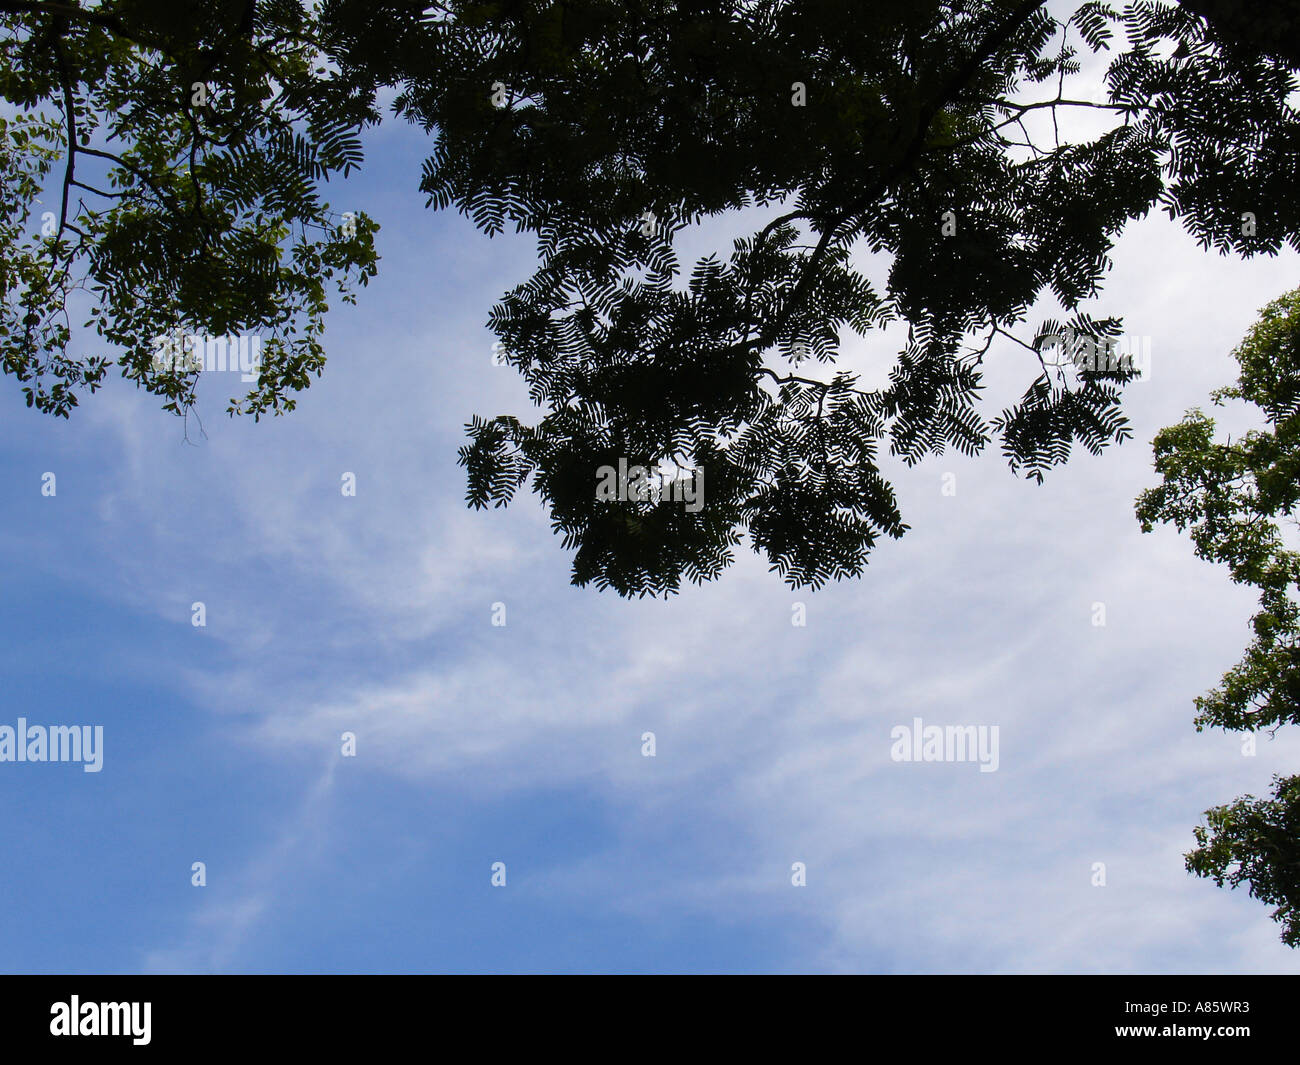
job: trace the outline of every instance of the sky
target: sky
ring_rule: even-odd
[[[668,599],[631,601],[569,583],[571,560],[535,497],[523,491],[506,510],[469,511],[456,453],[471,415],[536,415],[514,369],[494,365],[488,311],[536,266],[530,237],[484,238],[463,217],[427,210],[417,186],[428,139],[394,120],[369,133],[363,173],[328,190],[336,210],[363,210],[378,220],[379,278],[328,316],[326,371],[283,419],[228,419],[228,375],[203,376],[196,433],[121,379],[84,401],[67,423],[28,410],[13,378],[0,380],[0,722],[103,727],[102,770],[65,763],[0,763],[1,971],[38,973],[681,972],[1223,973],[1300,971],[1263,904],[1189,875],[1182,864],[1200,814],[1300,767],[1300,741],[1282,731],[1245,756],[1239,735],[1195,732],[1193,701],[1241,657],[1255,600],[1169,528],[1141,534],[1132,502],[1153,483],[1150,438],[1235,376],[1230,353],[1265,303],[1298,284],[1295,253],[1243,262],[1203,252],[1177,224],[1153,215],[1126,230],[1095,313],[1117,313],[1150,353],[1149,374],[1127,390],[1134,439],[1095,458],[1080,452],[1039,486],[1010,472],[998,453],[883,462],[911,532],[878,545],[863,576],[818,590],[790,588],[745,546],[721,579]],[[924,724],[997,726],[998,764],[895,761],[895,728]],[[990,351],[984,417],[992,417],[1031,381],[1030,354],[1005,341]],[[844,363],[881,382],[902,343],[897,329],[850,341]],[[707,224],[686,250],[722,249],[746,227],[734,219]]]

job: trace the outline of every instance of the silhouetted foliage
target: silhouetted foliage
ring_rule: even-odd
[[[574,578],[630,594],[666,593],[721,572],[744,534],[794,586],[860,573],[876,538],[906,531],[892,488],[878,467],[882,447],[911,464],[951,447],[974,455],[996,436],[1011,466],[1038,480],[1078,444],[1093,453],[1129,435],[1119,402],[1131,369],[1045,363],[1044,340],[1065,326],[1043,321],[1027,343],[1009,333],[1044,293],[1066,306],[1076,335],[1102,340],[1120,331],[1116,318],[1095,319],[1080,307],[1098,291],[1113,240],[1127,222],[1158,206],[1180,219],[1204,246],[1247,255],[1298,242],[1300,215],[1293,195],[1300,127],[1286,100],[1295,78],[1284,60],[1220,36],[1219,27],[1186,9],[1139,2],[1118,13],[1104,4],[1084,3],[1063,24],[1037,3],[908,3],[832,3],[717,3],[701,9],[664,3],[444,4],[432,19],[401,5],[326,5],[356,54],[379,17],[392,44],[372,76],[402,85],[395,107],[436,137],[422,186],[436,208],[455,206],[489,234],[510,225],[539,236],[540,268],[495,307],[490,322],[544,412],[540,420],[474,418],[463,454],[473,506],[503,506],[530,477],[574,555]],[[704,468],[707,505],[695,516],[664,500],[610,504],[594,499],[595,470],[617,460]],[[834,366],[844,335],[905,320],[909,339],[886,388],[866,389]],[[1020,346],[1032,374],[1022,400],[986,423],[975,409],[984,352],[998,341]],[[704,218],[768,205],[770,219],[751,236],[683,271],[673,241]],[[1110,118],[1091,140],[1032,142],[1026,126],[1034,112],[1067,109]],[[1064,90],[1089,54],[1112,50],[1104,100],[1076,101]],[[869,252],[888,258],[887,282],[880,291],[867,278]]]
[[[86,259],[105,337],[127,348],[124,371],[186,410],[193,383],[154,373],[142,361],[144,338],[182,317],[214,331],[284,325],[305,313],[309,327],[243,409],[266,411],[320,369],[321,273],[336,269],[363,282],[375,266],[368,219],[345,241],[329,231],[314,182],[360,162],[354,133],[376,118],[376,91],[393,87],[395,113],[425,128],[433,141],[420,186],[433,208],[457,208],[489,235],[510,225],[538,236],[539,268],[494,308],[489,321],[543,414],[473,419],[462,455],[473,506],[505,505],[530,478],[574,555],[574,578],[629,595],[666,593],[720,573],[745,535],[794,586],[860,573],[877,538],[907,530],[879,461],[884,447],[910,465],[952,447],[969,456],[997,439],[1011,467],[1038,481],[1079,444],[1093,454],[1129,435],[1119,403],[1131,370],[1046,362],[1044,344],[1063,324],[1040,322],[1027,341],[1012,334],[1040,295],[1057,297],[1079,337],[1113,337],[1120,321],[1083,310],[1106,274],[1112,243],[1127,222],[1162,207],[1208,248],[1249,255],[1300,241],[1300,123],[1287,101],[1295,82],[1284,15],[1268,41],[1230,4],[1084,3],[1061,21],[1042,2],[901,0],[847,6],[837,0],[751,0],[682,5],[661,0],[493,3],[326,0],[310,12],[292,1],[208,5],[112,0],[89,11],[71,3],[0,0],[0,17],[16,31],[0,59],[4,99],[53,109],[55,118],[13,131],[28,139],[5,155],[6,188],[20,191],[6,231],[5,364],[42,408],[66,415],[78,386],[95,387],[106,367],[66,356],[67,332],[50,322],[66,297],[64,263]],[[123,147],[109,174],[125,197],[60,221],[59,236],[15,252],[34,186],[93,110]],[[703,469],[706,505],[694,514],[669,501],[603,503],[595,498],[597,470],[618,461]],[[886,387],[866,388],[836,364],[844,337],[903,320],[909,337]],[[1030,370],[1022,399],[987,422],[976,410],[983,357],[994,343],[1011,345]],[[686,229],[744,207],[768,210],[761,229],[685,269],[674,246]],[[1069,93],[1086,60],[1109,53],[1104,100]],[[221,84],[229,116],[196,115],[186,102],[193,81]],[[1105,119],[1093,137],[1061,138],[1061,110]],[[870,254],[888,262],[883,286],[868,281]]]

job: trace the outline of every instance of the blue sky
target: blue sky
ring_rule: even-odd
[[[997,454],[933,457],[911,471],[887,458],[910,534],[879,546],[864,578],[814,592],[790,589],[747,551],[722,579],[669,600],[632,602],[568,585],[569,559],[530,494],[500,512],[468,512],[455,453],[471,414],[531,413],[515,371],[494,365],[486,319],[493,302],[535,266],[529,238],[485,239],[461,218],[426,211],[416,185],[427,143],[416,130],[391,122],[370,136],[364,175],[329,191],[336,210],[364,210],[381,222],[379,279],[329,318],[327,369],[289,417],[256,423],[225,417],[226,380],[200,382],[201,436],[118,379],[62,423],[27,410],[12,378],[0,390],[0,652],[5,680],[0,721],[104,726],[103,772],[62,764],[0,764],[1,970],[11,972],[1296,972],[1264,905],[1188,876],[1181,862],[1200,812],[1300,767],[1300,743],[1284,733],[1243,757],[1239,737],[1194,732],[1192,701],[1241,656],[1254,601],[1170,530],[1139,534],[1132,499],[1151,483],[1150,437],[1234,375],[1230,351],[1264,303],[1297,284],[1296,254],[1244,263],[1203,253],[1175,224],[1152,217],[1127,232],[1098,310],[1125,314],[1127,333],[1150,338],[1151,376],[1128,389],[1135,439],[1097,460],[1080,454],[1039,488],[1012,475]],[[928,723],[998,725],[1000,768],[891,761],[891,729],[918,716]],[[1007,344],[989,354],[988,417],[1029,382],[1028,354]],[[849,343],[845,362],[882,381],[901,342],[897,330]],[[735,221],[704,227],[697,248],[724,247]],[[342,732],[356,733],[357,756],[340,756]],[[193,601],[206,603],[207,627],[190,625]],[[42,473],[57,474],[57,497],[41,496]],[[656,757],[641,757],[642,732],[656,733]],[[206,862],[207,886],[191,886],[193,861]],[[356,473],[356,498],[340,495],[343,473]],[[791,626],[792,604],[806,604],[807,627]],[[496,861],[507,863],[506,887],[489,883]],[[794,861],[806,863],[807,886],[791,885]],[[507,625],[491,625],[493,603],[506,603]],[[1093,863],[1106,863],[1107,886],[1093,887]],[[1094,602],[1106,603],[1107,625],[1092,625]]]

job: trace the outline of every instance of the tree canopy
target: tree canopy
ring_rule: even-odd
[[[68,293],[82,284],[96,297],[95,327],[122,350],[121,370],[182,414],[194,400],[193,376],[149,361],[149,339],[189,322],[194,332],[270,331],[277,340],[261,380],[231,412],[280,413],[321,368],[326,279],[348,297],[375,272],[374,224],[362,214],[344,224],[319,198],[319,183],[361,164],[358,132],[379,119],[378,90],[395,89],[394,116],[420,124],[432,140],[419,188],[432,208],[457,208],[489,235],[511,226],[538,236],[538,269],[493,308],[488,320],[542,415],[474,417],[462,455],[472,506],[503,506],[530,479],[574,555],[573,578],[628,595],[669,593],[722,572],[745,536],[793,586],[860,574],[878,537],[907,530],[879,460],[883,447],[910,465],[950,447],[974,455],[996,439],[1012,468],[1038,480],[1078,445],[1094,454],[1129,435],[1120,402],[1131,368],[1045,356],[1063,332],[1090,343],[1119,335],[1120,319],[1089,314],[1122,227],[1158,207],[1181,221],[1203,246],[1244,256],[1300,244],[1300,205],[1295,198],[1300,125],[1289,101],[1300,62],[1293,3],[1278,5],[1264,24],[1231,2],[1082,4],[1061,15],[1025,0],[894,0],[851,7],[826,0],[471,2],[232,0],[223,4],[1,0],[0,92],[22,110],[1,136],[3,363],[42,410],[64,415],[105,377],[107,362],[68,354]],[[664,498],[609,503],[596,497],[598,470],[618,463],[703,469],[705,504],[693,511]],[[886,387],[866,388],[836,364],[844,337],[903,322],[908,341]],[[995,343],[1020,352],[1028,372],[1022,398],[987,420],[977,409],[983,359]],[[747,206],[768,212],[755,233],[686,267],[675,252],[684,231]],[[30,206],[48,172],[63,169],[63,194],[54,234],[31,235]],[[1026,322],[1040,296],[1058,299],[1068,321]],[[1083,64],[1104,62],[1104,92],[1087,97]],[[1067,112],[1102,118],[1098,132],[1081,136]],[[876,256],[888,264],[883,286],[867,280]]]
[[[225,336],[254,333],[265,340],[257,387],[231,401],[231,411],[255,415],[286,410],[325,362],[321,339],[331,279],[346,300],[375,273],[374,223],[362,213],[346,220],[320,199],[318,184],[359,165],[358,129],[378,117],[366,92],[328,73],[317,44],[318,27],[298,4],[124,2],[96,5],[5,1],[0,4],[0,94],[14,112],[0,117],[0,362],[22,385],[29,407],[67,418],[81,391],[96,391],[112,363],[103,355],[72,355],[70,310],[78,289],[92,296],[89,326],[119,352],[114,361],[124,376],[165,399],[164,408],[182,415],[193,406],[198,370],[159,361],[157,338],[177,334]],[[58,200],[40,212],[34,204],[51,170]]]
[[[1300,288],[1268,304],[1234,355],[1241,367],[1237,383],[1211,393],[1216,405],[1235,399],[1253,406],[1265,425],[1234,440],[1215,441],[1215,421],[1198,409],[1154,437],[1155,465],[1163,483],[1141,494],[1136,510],[1144,532],[1164,522],[1189,533],[1199,558],[1226,565],[1233,581],[1259,590],[1259,609],[1251,621],[1254,637],[1240,663],[1228,671],[1217,688],[1197,699],[1196,730],[1212,727],[1252,733],[1300,723],[1300,554],[1294,545],[1300,519],[1300,295]],[[1187,856],[1187,869],[1220,885],[1248,883],[1251,894],[1276,907],[1273,918],[1283,925],[1283,942],[1300,947],[1300,776],[1273,779],[1273,797],[1259,801],[1252,795],[1207,811],[1207,823],[1195,829],[1197,848]]]

